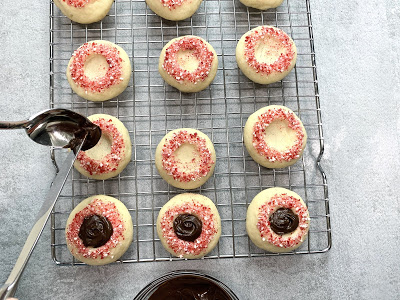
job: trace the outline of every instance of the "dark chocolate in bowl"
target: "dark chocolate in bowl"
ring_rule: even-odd
[[[164,275],[147,285],[133,300],[197,300],[238,300],[239,298],[224,284],[213,277],[193,271],[176,271]]]

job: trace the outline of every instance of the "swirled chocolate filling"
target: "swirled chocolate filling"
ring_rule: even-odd
[[[184,275],[178,277],[170,279],[163,283],[149,298],[149,300],[228,300],[232,299],[224,290],[213,282],[207,279],[200,278],[196,276]]]
[[[270,216],[269,220],[271,229],[277,234],[280,235],[284,235],[282,234],[293,232],[297,228],[299,224],[299,220],[298,215],[294,213],[291,209],[285,208],[279,208]]]
[[[112,225],[108,219],[102,216],[96,215],[92,215],[84,218],[84,220],[80,228],[78,236],[82,240],[85,247],[92,247],[97,248],[104,245],[109,240],[113,233],[113,229]]]
[[[194,215],[190,214],[179,214],[175,219],[173,222],[173,228],[175,233],[179,239],[192,242],[198,238],[201,234],[202,230],[202,223],[200,219]]]

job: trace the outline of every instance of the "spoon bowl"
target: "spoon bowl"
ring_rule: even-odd
[[[40,112],[27,120],[16,122],[0,122],[0,129],[14,129],[23,128],[31,139],[37,143],[48,146],[52,146],[58,148],[69,148],[74,149],[81,144],[85,137],[87,137],[82,147],[82,150],[88,150],[97,144],[101,136],[101,129],[96,125],[91,122],[85,117],[75,112],[65,109],[51,109]]]

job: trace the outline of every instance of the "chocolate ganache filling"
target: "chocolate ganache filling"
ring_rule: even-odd
[[[102,216],[96,215],[92,215],[84,218],[84,220],[80,228],[78,236],[82,240],[85,247],[92,247],[97,248],[104,245],[109,240],[113,233],[113,229],[112,225],[108,219]]]
[[[192,242],[196,240],[201,234],[202,230],[202,223],[200,219],[194,215],[184,213],[186,214],[179,214],[175,219],[173,222],[173,228],[175,233],[179,239]]]
[[[298,215],[295,214],[291,209],[285,208],[279,208],[270,216],[269,220],[271,229],[276,233],[279,235],[281,235],[295,231],[299,224],[299,220]]]
[[[184,275],[169,280],[163,283],[149,298],[149,300],[228,300],[232,299],[224,290],[213,282],[207,279],[198,277],[196,276]]]

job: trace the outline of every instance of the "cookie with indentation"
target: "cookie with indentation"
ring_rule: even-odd
[[[104,180],[116,176],[122,172],[131,160],[132,146],[128,130],[121,121],[114,117],[106,114],[96,114],[88,117],[89,120],[100,127],[102,134],[98,143],[90,149],[85,151],[80,151],[74,164],[74,167],[83,175],[87,177],[100,180]]]
[[[161,17],[173,21],[178,21],[186,19],[192,16],[197,10],[201,4],[202,0],[146,0],[147,4],[152,11]]]
[[[100,21],[106,16],[112,6],[113,0],[54,0],[54,2],[64,15],[73,21],[83,24],[88,24]]]
[[[291,38],[281,29],[271,26],[260,26],[249,31],[242,36],[239,41],[236,48],[236,61],[243,74],[253,81],[260,84],[270,84],[281,80],[288,75],[295,65],[297,58],[297,49],[295,44]]]
[[[165,45],[160,55],[159,64],[159,72],[165,81],[172,86],[183,92],[198,92],[208,87],[214,79],[218,68],[218,60],[217,55],[213,47],[203,39],[196,36],[183,36],[172,40]]]
[[[155,160],[156,167],[162,178],[175,187],[183,189],[194,189],[204,184],[212,174],[215,168],[216,156],[213,144],[207,135],[198,130],[190,128],[182,128],[171,131],[161,140],[156,149]]]
[[[301,158],[305,148],[307,140],[307,134],[302,122],[292,110],[284,106],[274,105],[261,108],[250,116],[247,121],[244,128],[244,142],[247,150],[252,158],[261,165],[268,168],[284,168],[294,164]]]
[[[69,62],[66,73],[68,81],[73,91],[81,97],[93,101],[104,101],[116,97],[125,90],[129,83],[131,72],[131,66],[129,57],[123,49],[117,45],[108,41],[100,40],[94,40],[86,43],[79,47],[73,54]]]
[[[283,0],[240,0],[240,2],[246,6],[254,8],[261,10],[266,10],[271,8],[275,8],[282,4]]]

